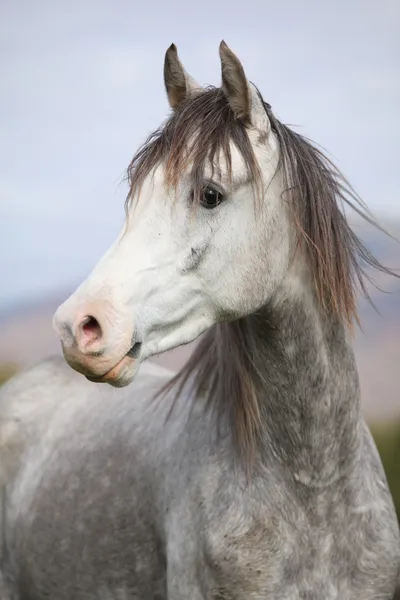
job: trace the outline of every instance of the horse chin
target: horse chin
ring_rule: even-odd
[[[126,376],[105,382],[106,383],[107,383],[113,387],[120,388],[125,387],[131,384],[134,380],[136,376],[138,369],[136,369],[134,374],[128,377]]]
[[[85,375],[88,380],[95,383],[106,383],[114,387],[125,387],[133,381],[139,369],[140,363],[139,359],[126,355],[120,362],[115,365],[112,369],[102,376],[91,376]]]

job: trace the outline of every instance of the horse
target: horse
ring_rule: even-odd
[[[77,290],[57,310],[53,320],[65,356],[51,357],[15,376],[2,390],[0,403],[1,509],[1,598],[8,600],[128,600],[356,600],[389,600],[394,593],[400,570],[400,537],[394,507],[380,458],[360,409],[360,389],[353,347],[359,289],[368,295],[367,268],[390,272],[373,257],[351,227],[346,211],[348,205],[375,223],[364,203],[320,148],[279,121],[230,48],[220,42],[222,86],[202,87],[185,71],[174,44],[165,53],[164,80],[171,113],[135,154],[126,172],[129,185],[124,224],[117,239]],[[144,360],[193,341],[196,345],[187,363],[176,373]]]

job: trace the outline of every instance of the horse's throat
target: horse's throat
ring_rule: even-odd
[[[325,484],[341,475],[341,464],[349,465],[351,456],[357,452],[360,417],[359,385],[353,350],[349,342],[345,326],[335,318],[321,317],[318,310],[313,311],[299,302],[293,302],[275,311],[254,317],[254,338],[257,344],[260,404],[262,417],[262,425],[260,438],[261,448],[268,453],[272,448],[277,457],[289,467],[297,481],[306,485],[316,486]]]

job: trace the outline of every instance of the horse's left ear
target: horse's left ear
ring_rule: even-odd
[[[164,65],[164,81],[167,93],[169,103],[172,109],[176,109],[183,100],[189,96],[192,92],[201,88],[201,86],[194,81],[186,71],[179,59],[175,44],[171,44],[167,51],[166,50]]]
[[[242,64],[234,53],[230,49],[224,41],[222,41],[219,48],[221,62],[222,80],[222,88],[237,119],[243,119],[248,121],[257,129],[261,131],[268,131],[269,127],[269,120],[259,95],[254,85],[247,80]]]

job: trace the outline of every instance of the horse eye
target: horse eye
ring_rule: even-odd
[[[201,196],[201,205],[205,208],[212,209],[218,206],[224,199],[223,193],[213,187],[207,186],[204,190]]]

